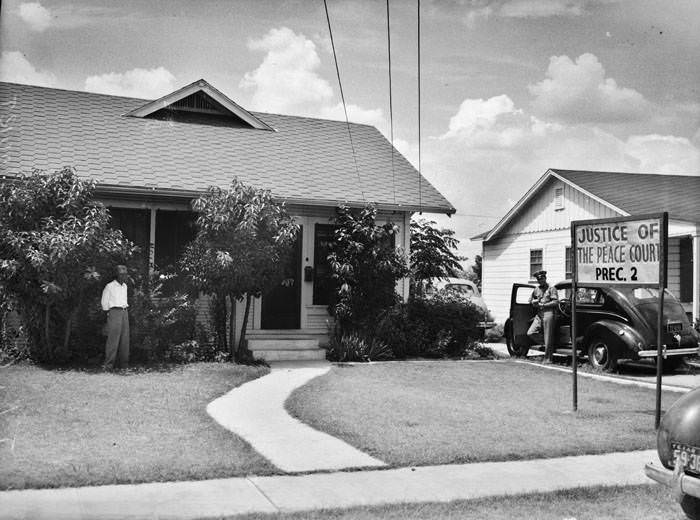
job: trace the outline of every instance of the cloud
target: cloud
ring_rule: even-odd
[[[518,18],[543,18],[557,16],[578,16],[584,13],[582,2],[569,0],[512,0],[502,4],[498,12],[500,16]]]
[[[619,136],[594,124],[568,124],[539,118],[516,106],[508,96],[501,95],[486,99],[466,99],[457,108],[445,132],[438,138],[424,140],[422,154],[422,173],[457,207],[457,216],[442,223],[453,229],[459,237],[472,237],[488,229],[495,223],[493,216],[502,217],[548,168],[651,173],[700,174],[700,141],[672,135],[642,134]]]
[[[287,27],[272,29],[262,38],[248,41],[248,49],[255,51],[265,51],[266,55],[259,67],[252,72],[246,73],[240,85],[243,88],[254,90],[251,106],[253,110],[301,115],[311,115],[317,112],[319,104],[327,107],[334,99],[333,90],[329,83],[318,74],[317,70],[321,63],[314,43],[302,34],[297,34]]]
[[[28,25],[31,30],[38,32],[44,32],[51,24],[52,19],[50,11],[37,2],[21,3],[18,10],[19,17]]]
[[[171,92],[176,89],[176,77],[162,66],[152,69],[146,69],[136,68],[123,73],[117,73],[113,72],[100,75],[91,76],[86,79],[84,89],[90,92],[147,99],[156,99]]]
[[[508,18],[539,18],[562,17],[573,17],[585,14],[587,5],[591,1],[583,0],[500,0],[495,1],[485,0],[476,0],[471,2],[472,7],[467,12],[466,23],[470,26],[474,26],[480,19],[484,19],[494,16]]]
[[[302,34],[298,34],[286,27],[272,29],[262,38],[248,41],[248,48],[254,51],[264,51],[265,55],[260,65],[253,71],[245,74],[240,86],[245,89],[252,90],[251,109],[260,111],[345,121],[345,115],[342,103],[330,83],[319,74],[321,63],[316,44],[311,40]],[[388,127],[383,111],[379,108],[365,108],[349,102],[346,104],[349,121],[368,124],[376,127],[386,135]]]
[[[689,139],[681,137],[652,134],[650,135],[638,135],[629,137],[625,144],[625,151],[631,159],[638,163],[638,171],[643,172],[667,174],[700,174],[700,149],[693,144]]]
[[[574,63],[568,56],[552,56],[546,73],[547,78],[536,84],[528,86],[529,90],[535,97],[533,107],[536,113],[560,121],[572,123],[594,122],[603,123],[612,123],[642,120],[649,116],[651,105],[641,94],[633,89],[619,87],[614,79],[605,77],[605,70],[595,55],[587,53],[578,57]]]
[[[513,101],[507,95],[499,95],[486,100],[480,99],[465,99],[461,104],[456,114],[450,118],[449,130],[439,138],[444,139],[458,137],[462,142],[477,146],[491,147],[510,146],[521,137],[521,130],[514,125],[514,120],[522,118],[522,111],[515,109]]]
[[[20,51],[3,51],[0,60],[0,78],[2,81],[50,87],[57,87],[57,78],[52,72],[37,70],[25,57]]]

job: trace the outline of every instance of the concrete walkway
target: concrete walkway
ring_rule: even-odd
[[[584,486],[651,484],[643,472],[645,462],[658,461],[655,450],[523,461],[435,466],[351,472],[339,472],[289,476],[235,478],[193,482],[181,482],[0,492],[0,520],[162,519],[183,520],[218,517],[254,512],[267,513],[412,502],[438,502],[494,496],[547,492]]]
[[[293,390],[305,384],[312,379],[328,372],[332,366],[326,361],[302,362],[273,363],[270,374],[244,384],[212,402],[207,407],[208,414],[224,427],[246,440],[253,448],[281,470],[287,472],[302,472],[385,466],[385,463],[360,451],[341,440],[314,429],[289,415],[284,408],[284,403]]]

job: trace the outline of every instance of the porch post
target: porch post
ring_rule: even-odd
[[[157,209],[151,206],[150,211],[150,216],[149,251],[148,263],[149,269],[149,277],[152,277],[155,269],[155,259],[156,217],[156,213]]]
[[[693,298],[692,311],[694,320],[700,320],[700,226],[696,226],[695,232],[693,236],[693,291],[692,289]]]

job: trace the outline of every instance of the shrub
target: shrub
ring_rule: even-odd
[[[345,362],[357,362],[380,361],[393,359],[394,356],[389,346],[383,342],[375,340],[369,341],[355,332],[343,336],[338,339],[333,336],[328,350],[327,357],[330,361]]]
[[[377,209],[371,204],[360,210],[355,210],[345,207],[339,207],[334,222],[336,228],[333,241],[329,245],[330,252],[328,258],[336,291],[336,300],[328,309],[336,321],[335,336],[340,338],[359,331],[372,335],[379,314],[394,305],[399,300],[395,289],[397,281],[408,274],[407,262],[402,251],[396,249],[395,242],[398,226],[391,223],[379,225],[376,222]]]
[[[72,168],[67,167],[52,174],[36,171],[31,174],[0,182],[0,291],[11,298],[16,304],[29,339],[30,355],[36,361],[63,362],[73,358],[82,345],[73,336],[77,323],[83,320],[84,302],[101,292],[102,280],[118,263],[123,263],[134,254],[134,245],[123,237],[121,232],[109,228],[109,214],[106,208],[94,199],[95,182],[80,179]]]
[[[436,357],[459,357],[468,344],[480,337],[481,332],[477,325],[485,317],[481,309],[467,301],[447,295],[440,295],[430,300],[414,300],[406,304],[398,304],[383,315],[376,332],[376,339],[387,344],[397,358],[403,358],[409,356]]]
[[[29,357],[29,349],[22,326],[15,323],[9,323],[10,311],[6,310],[0,310],[0,365],[4,365],[10,363],[20,361]],[[16,318],[13,322],[19,322]]]
[[[229,353],[226,351],[217,350],[216,345],[212,343],[201,343],[196,340],[189,340],[170,346],[166,352],[166,360],[175,363],[212,362],[222,362],[229,360]]]
[[[161,362],[169,360],[173,347],[195,340],[196,334],[196,310],[193,300],[186,295],[177,293],[167,296],[162,295],[162,282],[157,274],[152,277],[144,277],[134,290],[130,306],[131,358],[132,362]],[[187,348],[181,347],[175,357],[182,363],[181,357],[186,355]]]

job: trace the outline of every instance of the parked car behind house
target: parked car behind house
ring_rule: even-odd
[[[438,279],[434,280],[426,289],[426,297],[430,298],[439,293],[446,293],[454,295],[467,300],[483,310],[485,315],[485,321],[479,324],[482,329],[493,327],[495,323],[492,315],[478,288],[474,282],[466,279],[449,277],[451,278]]]
[[[655,358],[657,354],[658,290],[653,288],[624,286],[594,287],[579,285],[577,289],[577,350],[588,355],[589,361],[594,368],[605,371],[613,371],[621,359]],[[670,292],[665,289],[663,316],[664,329],[662,335],[664,354],[664,365],[668,368],[674,368],[682,362],[683,356],[698,354],[700,335],[692,326],[682,306]],[[509,353],[516,357],[525,357],[533,344],[526,334],[536,310],[528,302],[535,285],[523,284],[514,284],[512,289],[510,315],[505,325],[505,334]],[[571,322],[570,309],[571,281],[555,284],[559,298],[559,307],[557,315],[557,344],[559,348],[571,349]]]

